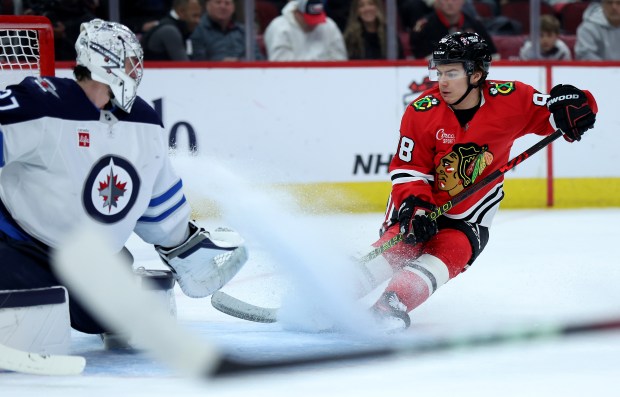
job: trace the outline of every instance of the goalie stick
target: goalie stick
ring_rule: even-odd
[[[17,372],[40,375],[76,375],[82,373],[85,367],[86,362],[84,358],[80,356],[58,355],[45,355],[28,352],[16,349],[0,344],[0,369]]]
[[[79,226],[53,254],[52,263],[55,271],[72,292],[89,308],[91,313],[111,330],[123,335],[130,335],[139,347],[146,349],[171,366],[188,375],[198,375],[204,373],[210,373],[221,357],[214,346],[204,343],[196,336],[179,327],[162,305],[153,304],[153,299],[144,288],[138,288],[130,264],[123,258],[113,254],[105,237],[92,228]]]
[[[165,313],[162,307],[154,305],[142,289],[137,288],[130,267],[117,256],[111,254],[104,249],[101,236],[89,229],[77,231],[59,251],[54,254],[53,265],[60,276],[102,322],[110,325],[115,331],[132,333],[143,346],[171,366],[187,374],[204,377],[215,377],[282,368],[302,367],[309,365],[343,362],[353,360],[411,356],[459,348],[483,346],[545,338],[620,329],[620,319],[577,324],[537,326],[527,329],[513,329],[470,336],[449,337],[425,342],[401,340],[396,344],[351,351],[336,352],[328,354],[267,360],[247,360],[227,357],[206,340],[201,340],[180,327]]]
[[[444,214],[456,205],[472,195],[524,161],[528,158],[542,149],[564,134],[558,129],[541,140],[517,156],[510,160],[503,166],[492,172],[484,178],[458,193],[453,198],[437,208],[428,215],[433,220]],[[255,322],[268,323],[277,322],[278,308],[264,308],[242,301],[218,290],[211,298],[212,306],[223,313],[242,319]],[[357,263],[362,264],[366,263],[377,257],[390,248],[394,246],[403,239],[402,234],[398,234],[380,246],[375,248],[365,255],[356,259]]]
[[[221,291],[216,291],[211,297],[211,303],[213,307],[222,312],[231,316],[250,321],[264,323],[273,323],[277,321],[278,308],[267,308],[256,306],[238,299]]]

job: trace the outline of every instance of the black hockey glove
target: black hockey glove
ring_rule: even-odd
[[[410,196],[402,202],[398,212],[398,218],[400,226],[400,232],[404,237],[404,241],[409,244],[414,244],[426,242],[438,232],[437,222],[427,215],[436,208],[433,204],[427,202],[414,196]]]
[[[580,141],[581,137],[586,131],[594,126],[596,116],[588,101],[586,94],[581,90],[571,85],[565,85],[559,84],[552,88],[547,104],[549,110],[553,115],[554,121],[557,127],[562,130],[565,139],[570,142],[576,141]]]

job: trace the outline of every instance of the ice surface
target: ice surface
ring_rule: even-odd
[[[87,369],[83,375],[76,377],[46,377],[0,372],[0,396],[43,396],[47,397],[96,396],[324,396],[553,396],[617,395],[620,384],[620,330],[605,332],[399,357],[277,371],[197,382],[181,378],[163,364],[156,362],[145,353],[104,352],[99,338],[73,332],[72,353],[87,357]],[[489,245],[471,269],[444,286],[412,315],[413,327],[404,334],[390,337],[403,343],[432,338],[527,328],[536,329],[548,324],[559,324],[620,317],[620,263],[617,246],[620,209],[586,209],[582,210],[500,210],[492,229]],[[187,298],[177,291],[178,316],[181,323],[199,332],[205,340],[238,357],[257,359],[287,357],[298,354],[313,354],[380,345],[385,339],[340,333],[293,332],[282,324],[258,324],[232,318],[211,308],[208,299],[195,300]],[[279,264],[274,264],[273,253],[258,241],[248,241],[251,258],[249,263],[224,291],[258,305],[277,306],[291,287]],[[376,236],[382,214],[304,216],[297,219],[297,225],[339,244],[345,254],[363,253]],[[152,249],[133,238],[129,244],[137,260],[149,267],[161,266]],[[219,226],[219,221],[204,220],[207,227]]]

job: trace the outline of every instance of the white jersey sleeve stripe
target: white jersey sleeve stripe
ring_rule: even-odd
[[[418,181],[421,181],[429,185],[429,181],[427,179],[419,177],[398,177],[400,178],[392,180],[392,185],[396,185],[401,184]]]
[[[172,196],[165,201],[163,201],[160,205],[153,207],[149,206],[140,216],[142,217],[151,218],[157,217],[163,213],[167,211],[174,205],[181,201],[184,195],[183,191],[179,190]]]
[[[186,199],[184,195],[183,195],[180,201],[170,208],[157,216],[143,216],[138,219],[138,222],[159,222],[166,218],[176,211],[177,209],[186,204]]]
[[[149,207],[155,207],[160,205],[171,198],[178,192],[182,189],[183,183],[182,185],[182,180],[179,179],[179,181],[167,191],[157,197],[151,199],[149,203]]]
[[[390,172],[390,177],[393,185],[411,182],[418,181],[422,181],[429,184],[434,180],[434,176],[429,174],[425,174],[420,172],[408,169],[395,169]]]

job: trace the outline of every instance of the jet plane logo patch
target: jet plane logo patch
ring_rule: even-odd
[[[131,209],[135,203],[139,191],[140,183],[139,177],[133,165],[126,160],[116,156],[105,156],[96,163],[86,179],[82,198],[84,207],[91,217],[103,223],[114,223],[123,219]]]

